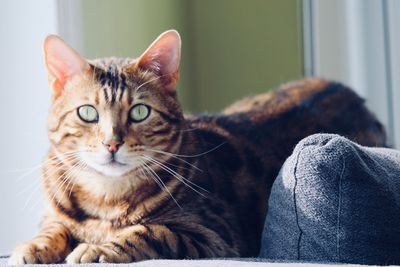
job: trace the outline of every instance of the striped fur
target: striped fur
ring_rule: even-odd
[[[163,90],[162,81],[154,73],[135,68],[135,60],[114,58],[90,61],[90,72],[71,81],[60,97],[54,99],[50,111],[48,129],[51,147],[43,167],[43,186],[49,206],[38,237],[17,247],[12,257],[14,263],[50,263],[66,261],[70,263],[97,262],[132,262],[146,259],[167,258],[173,259],[223,257],[249,257],[258,255],[260,235],[267,209],[267,201],[272,184],[283,162],[289,155],[297,142],[310,134],[322,132],[338,133],[365,145],[384,146],[386,141],[383,127],[365,107],[362,99],[345,86],[319,79],[307,79],[288,84],[276,91],[244,99],[225,109],[221,114],[183,115],[175,93]],[[121,150],[131,162],[130,169],[117,176],[107,176],[81,162],[94,155],[86,152],[70,153],[76,151],[98,149],[107,131],[124,139]],[[131,106],[140,102],[152,107],[151,116],[143,124],[128,123],[127,115]],[[100,117],[98,124],[88,124],[79,120],[75,108],[88,102],[98,109]],[[102,122],[103,116],[109,122]]]

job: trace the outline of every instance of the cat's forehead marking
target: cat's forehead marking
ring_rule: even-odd
[[[115,64],[111,64],[103,68],[95,67],[96,78],[99,82],[101,86],[105,100],[108,103],[112,106],[117,101],[121,101],[126,90],[125,90],[127,85],[126,82],[126,76],[119,65]]]

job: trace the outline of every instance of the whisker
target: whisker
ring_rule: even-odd
[[[29,169],[29,171],[18,177],[16,180],[18,182],[22,180],[22,178],[26,177],[38,170],[44,165],[42,164],[40,164],[34,167]]]
[[[145,167],[145,163],[141,160],[140,161],[142,165],[141,167],[142,167],[145,172],[145,174],[144,172],[146,178],[148,179],[148,175],[150,175],[154,181],[158,184],[161,189],[164,190],[163,186],[162,185],[157,178],[156,180],[154,176],[153,178],[154,175],[146,168],[148,168],[147,164]],[[147,176],[146,174],[147,172]]]
[[[16,194],[17,196],[24,195],[22,194],[33,189],[36,190],[34,191],[38,190],[33,188],[36,188],[38,183],[40,186],[40,180],[35,178],[32,182],[33,183],[31,183],[27,185],[18,192]]]
[[[167,162],[163,163],[180,169],[183,169],[187,170],[192,171],[193,169],[189,167],[181,166],[171,163]]]
[[[192,155],[183,155],[175,154],[171,153],[172,154],[178,157],[190,158],[202,156],[207,154],[217,149],[223,145],[227,143],[227,141],[224,141],[224,142],[216,146],[209,150],[198,154]],[[148,150],[152,151],[152,149],[150,149]],[[170,153],[171,152],[168,152],[166,153]],[[155,150],[154,152],[156,152]]]
[[[10,170],[4,170],[4,173],[15,173],[24,172],[28,171],[28,172],[32,170],[33,169],[37,169],[42,166],[42,163],[31,167],[29,167],[20,169]]]
[[[41,185],[41,184],[42,183],[38,182],[33,189],[29,195],[24,205],[24,209],[27,208],[28,203],[30,203],[30,201],[35,193],[37,191],[38,191]],[[42,177],[45,179],[50,179],[50,176],[45,176],[44,173]],[[52,175],[61,168],[64,166],[61,165],[57,170],[52,173]],[[59,177],[56,179],[58,180],[61,178]],[[23,190],[21,191],[25,191],[27,190]]]
[[[41,168],[42,166],[50,161],[54,160],[58,160],[61,161],[58,157],[57,155],[54,156],[45,160],[41,163],[30,168],[26,168],[28,169],[28,171],[17,178],[16,180],[19,181],[23,178],[33,173],[37,170]],[[83,152],[81,151],[72,151],[70,152],[63,153],[61,154],[68,156],[76,153]],[[19,172],[17,171],[13,170],[9,170],[12,172]]]
[[[154,78],[144,82],[138,86],[134,89],[135,91],[136,94],[140,88],[147,84],[157,80],[164,77],[171,75],[173,73],[166,73],[166,74],[158,76]],[[146,75],[148,71],[147,69],[146,72],[144,74]]]
[[[178,175],[183,179],[194,186],[208,193],[210,193],[210,192],[202,187],[191,181],[167,166],[165,164],[158,160],[149,156],[143,156],[146,157],[150,160],[161,165],[166,168],[170,171],[177,175]]]
[[[200,130],[203,128],[189,128],[185,129],[175,130],[172,131],[179,132],[190,132],[198,130]]]
[[[54,165],[49,166],[55,168],[53,172],[49,172],[53,169],[50,168],[44,172],[43,171],[43,176],[49,176],[53,175],[58,171],[64,167],[65,167],[64,162],[68,160],[73,160],[78,159],[78,155],[76,154],[71,154],[73,155],[69,155],[62,160],[61,160],[57,163]]]
[[[77,150],[64,153],[59,153],[59,152],[55,150],[55,155],[56,153],[55,157],[56,157],[60,160],[65,160],[64,156],[67,156],[71,154],[77,155],[82,152],[86,152],[89,150],[84,149],[86,150]]]
[[[77,162],[61,176],[57,179],[60,180],[62,180],[56,185],[57,189],[53,194],[52,199],[51,197],[50,204],[54,200],[57,194],[63,185],[66,183],[67,179],[64,177],[66,177],[71,174],[71,173],[78,164],[80,164],[80,162]]]
[[[40,180],[34,180],[34,182],[23,189],[19,192],[18,191],[17,195],[21,195],[25,192],[27,191],[31,191],[26,200],[24,205],[24,209],[27,208],[29,202],[30,203],[32,198],[36,192],[40,189],[41,185],[41,184]],[[61,161],[57,162],[54,166],[50,166],[50,168],[44,172],[43,172],[41,176],[42,176],[44,180],[50,179],[52,175],[62,168],[64,167],[62,163],[64,162],[60,160]],[[72,159],[78,156],[74,154],[78,152],[76,152],[76,151],[72,151],[74,152],[68,152],[63,154],[68,154],[65,159]],[[53,158],[49,158],[49,160],[59,159],[55,157],[51,157]]]
[[[171,74],[163,74],[165,75],[158,76],[154,78],[144,82],[138,86],[134,89],[135,93],[137,93],[139,89],[145,85],[157,80],[163,77],[170,75]]]
[[[79,163],[74,169],[74,171],[69,174],[67,178],[66,176],[65,180],[68,180],[68,182],[65,187],[61,195],[62,197],[68,190],[68,188],[71,182],[82,169],[80,168],[84,165],[80,162]],[[60,204],[61,198],[60,198],[57,203],[57,207]],[[72,191],[71,192],[72,194]]]
[[[206,197],[205,195],[197,190],[192,186],[194,186],[208,193],[210,193],[209,191],[194,183],[188,179],[179,174],[170,168],[166,166],[160,162],[152,158],[145,156],[147,157],[145,158],[154,163],[175,177],[191,189],[197,193],[204,197]]]
[[[23,209],[26,209],[28,205],[29,202],[30,204],[30,201],[34,194],[37,192],[41,185],[40,181],[38,184],[37,183],[34,190],[32,190],[24,204]]]
[[[152,149],[146,148],[147,151],[149,151],[170,156],[187,164],[197,170],[201,172],[203,172],[204,171],[193,164],[185,160],[180,158],[174,154],[172,153],[159,150]]]
[[[30,213],[35,210],[35,208],[40,202],[40,200],[43,200],[43,197],[40,197],[36,199],[34,203],[33,201],[33,203],[29,209],[29,211]]]
[[[64,195],[73,181],[76,176],[76,174],[80,172],[82,169],[83,164],[81,161],[75,169],[78,169],[78,171],[75,171],[72,175],[72,171],[71,174],[68,180],[69,180],[62,194],[63,195]],[[72,187],[69,194],[69,198],[72,191]]]
[[[70,190],[69,195],[68,194],[69,198],[70,198],[74,187],[76,183],[76,177],[75,180],[73,178],[72,180],[74,180]],[[82,166],[81,171],[82,169],[87,167],[88,166],[84,161],[83,163],[83,168]]]
[[[147,176],[144,170],[144,168],[141,164],[139,167],[138,165],[138,170],[140,171],[140,175],[146,178],[147,181],[150,181],[148,175]]]
[[[64,167],[61,161],[54,166],[55,167],[54,169],[50,168],[43,173],[42,175],[43,179],[47,180],[51,178],[51,176]],[[34,185],[36,185],[30,195],[37,191],[40,187],[41,183],[39,182],[36,184],[34,183],[26,187],[19,192],[18,191],[17,195],[21,195],[23,193],[27,191]],[[38,181],[40,181],[39,179]]]
[[[176,204],[181,210],[182,208],[178,202],[173,196],[169,189],[168,188],[156,172],[142,160],[140,160],[145,168],[146,168],[153,173],[153,176],[151,177],[157,178],[162,185],[161,187],[162,191],[164,187],[165,189]]]

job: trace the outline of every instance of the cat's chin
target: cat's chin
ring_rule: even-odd
[[[93,166],[94,164],[88,164],[91,169],[95,172],[103,176],[112,177],[121,177],[127,174],[133,170],[135,166],[128,165],[113,161],[113,162],[108,163],[100,165],[101,164],[96,164]]]

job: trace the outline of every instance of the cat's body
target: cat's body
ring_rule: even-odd
[[[202,129],[196,131],[206,145],[204,149],[206,152],[224,141],[228,143],[209,153],[204,159],[212,166],[209,174],[215,182],[221,185],[217,192],[236,209],[237,220],[241,222],[242,230],[239,237],[245,244],[241,255],[250,256],[257,256],[259,248],[261,233],[267,210],[267,202],[272,184],[286,158],[291,154],[294,147],[301,139],[316,133],[337,133],[366,146],[386,146],[386,135],[383,127],[369,112],[365,107],[363,101],[350,89],[341,84],[326,81],[319,79],[306,79],[284,85],[279,90],[249,98],[239,101],[228,108],[220,115],[201,116],[192,120],[191,127]]]
[[[44,165],[43,184],[50,206],[42,225],[41,232],[34,240],[18,247],[11,258],[12,263],[59,262],[66,258],[68,262],[129,262],[152,258],[190,258],[256,256],[259,248],[261,231],[267,210],[267,201],[272,184],[280,168],[298,141],[311,134],[321,132],[338,133],[367,146],[385,146],[384,128],[365,107],[362,100],[354,93],[342,85],[318,79],[308,79],[287,85],[277,91],[245,99],[234,104],[218,115],[183,116],[171,85],[176,83],[177,73],[168,71],[168,79],[159,79],[167,75],[153,71],[163,69],[161,59],[151,73],[148,68],[154,66],[142,61],[157,42],[137,61],[94,61],[85,70],[86,78],[70,79],[59,92],[57,83],[54,87],[56,97],[50,110],[49,135],[52,146]],[[81,139],[85,139],[85,145],[94,151],[99,140],[112,154],[112,162],[98,166],[90,161],[93,155],[79,154],[85,163],[81,165],[73,153]],[[82,123],[77,117],[76,108],[88,102],[97,109],[97,124]],[[151,107],[153,113],[142,116],[144,111],[136,111],[140,119],[127,124],[126,111],[131,111],[140,101]],[[118,163],[117,153],[142,153],[133,167],[124,163]],[[113,142],[102,142],[107,139],[107,130],[102,123],[109,126]],[[86,110],[82,116],[90,119],[92,110]],[[62,83],[62,76],[54,72],[55,78]],[[102,116],[112,118],[106,123],[101,121]],[[176,38],[169,31],[168,38]],[[85,65],[80,60],[75,66]]]

